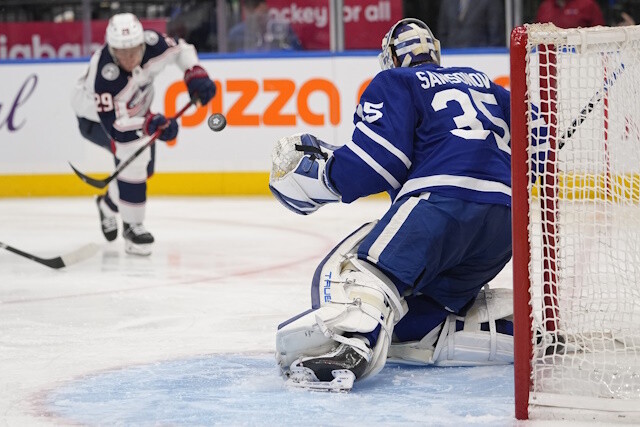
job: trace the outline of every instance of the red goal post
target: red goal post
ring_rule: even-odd
[[[514,29],[511,36],[512,205],[513,217],[514,343],[515,401],[517,418],[640,421],[640,27],[560,29],[550,24],[529,24]]]

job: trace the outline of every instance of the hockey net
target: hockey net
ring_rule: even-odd
[[[515,369],[516,415],[519,419],[534,418],[596,419],[639,422],[640,418],[640,27],[560,29],[550,24],[534,24],[516,28],[511,36],[512,165],[514,256]]]

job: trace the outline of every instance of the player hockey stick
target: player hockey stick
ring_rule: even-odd
[[[578,128],[586,119],[596,106],[602,99],[609,89],[615,82],[619,76],[624,70],[624,64],[621,65],[612,75],[610,79],[605,79],[604,82],[603,88],[595,93],[584,108],[580,111],[578,115],[561,136],[559,141],[559,149],[563,148],[567,139],[571,138]]]
[[[112,174],[106,178],[101,180],[89,177],[76,169],[70,162],[69,164],[79,178],[86,183],[96,188],[100,189],[104,188],[114,179],[132,162],[147,148],[151,146],[162,133],[163,129],[157,129],[146,143],[138,149],[127,159],[121,162]],[[177,119],[184,114],[184,113],[190,106],[194,104],[193,100],[186,105],[173,117],[171,119]]]
[[[64,255],[52,258],[41,258],[29,253],[25,252],[6,244],[0,242],[0,248],[2,248],[51,268],[58,269],[80,262],[91,257],[98,251],[99,247],[97,244],[92,243],[82,246],[82,247]]]

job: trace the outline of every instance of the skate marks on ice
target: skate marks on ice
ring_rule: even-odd
[[[272,355],[223,354],[136,366],[84,376],[47,393],[41,400],[42,410],[56,419],[75,424],[92,425],[306,425],[403,425],[410,424],[433,425],[513,425],[513,366],[461,368],[427,368],[390,364],[375,377],[357,384],[351,393],[312,392],[285,388]]]

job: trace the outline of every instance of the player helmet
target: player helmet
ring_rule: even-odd
[[[110,49],[126,49],[135,47],[144,44],[144,31],[142,25],[136,16],[130,13],[121,13],[111,17],[108,24],[105,37],[106,42]]]
[[[401,67],[407,67],[421,63],[430,62],[440,65],[440,44],[426,24],[418,19],[410,18],[406,18],[397,22],[383,38],[382,43],[382,51],[378,56],[381,68],[384,70],[396,67],[393,60],[395,56],[398,60]]]

